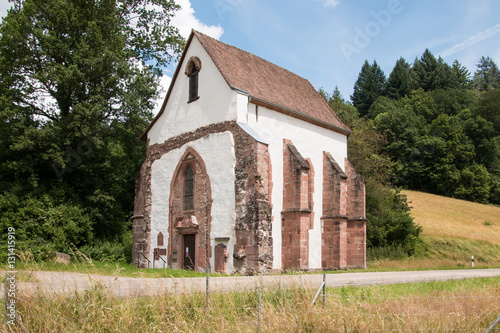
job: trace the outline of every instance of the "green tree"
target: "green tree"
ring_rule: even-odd
[[[490,89],[482,92],[480,96],[479,101],[475,107],[477,113],[492,123],[497,134],[500,135],[500,87],[495,89]]]
[[[362,67],[357,80],[354,86],[354,91],[351,97],[352,103],[357,109],[360,115],[363,117],[367,115],[372,104],[378,97],[384,94],[384,89],[386,82],[386,78],[384,73],[375,60],[371,66],[366,59]]]
[[[412,89],[411,82],[410,65],[402,56],[396,63],[387,81],[386,88],[386,96],[393,99],[398,99],[409,95]]]
[[[330,107],[343,122],[343,123],[349,127],[353,126],[354,122],[356,122],[359,118],[359,114],[357,110],[349,102],[345,101],[337,87],[331,94],[320,88],[318,91]]]
[[[451,68],[451,87],[459,89],[472,89],[473,87],[471,75],[467,68],[456,60],[454,61]]]
[[[433,99],[436,110],[435,116],[442,113],[453,115],[460,113],[463,109],[471,109],[475,108],[478,102],[477,94],[474,90],[456,89],[438,89],[425,94],[429,97]]]
[[[91,229],[96,237],[112,239],[130,226],[129,218],[133,207],[134,182],[145,152],[145,145],[137,140],[152,118],[151,110],[158,95],[158,78],[161,68],[177,56],[184,42],[169,20],[178,6],[171,0],[114,1],[32,0],[14,0],[14,6],[0,24],[0,97],[1,145],[8,148],[1,152],[0,196],[15,196],[27,205],[30,200],[41,201],[45,195],[54,207],[65,207],[75,215],[82,214],[92,222]],[[47,215],[51,208],[46,205],[39,205],[40,218]],[[46,240],[54,241],[54,237],[47,234]]]
[[[367,184],[367,244],[368,248],[384,248],[389,250],[399,248],[403,250],[408,255],[412,255],[416,253],[422,242],[419,235],[422,231],[422,227],[415,223],[410,214],[411,208],[408,203],[405,195],[401,194],[399,190],[393,190],[387,187],[375,186],[371,184]]]
[[[454,89],[425,92],[421,89],[412,93],[410,97],[406,97],[397,101],[386,98],[380,98],[374,104],[371,111],[375,114],[375,129],[387,138],[387,143],[380,149],[389,156],[393,164],[393,181],[395,185],[408,187],[408,188],[480,202],[495,202],[499,155],[497,135],[490,122],[465,107],[474,106],[476,99],[474,93],[467,90]]]
[[[476,72],[474,74],[474,87],[481,91],[485,91],[490,89],[500,87],[500,71],[497,66],[497,65],[490,57],[486,57],[482,56],[479,61]]]
[[[437,60],[428,48],[426,49],[420,59],[416,59],[412,67],[412,71],[413,89],[421,88],[425,91],[429,91],[437,89],[446,89],[452,86],[452,69],[449,65],[445,63],[440,56]]]

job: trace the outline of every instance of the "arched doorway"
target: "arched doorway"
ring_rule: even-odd
[[[168,254],[169,267],[204,271],[210,268],[209,260],[211,256],[210,232],[211,222],[211,203],[212,203],[210,182],[203,159],[193,148],[188,147],[180,160],[174,173],[170,189],[169,239]]]

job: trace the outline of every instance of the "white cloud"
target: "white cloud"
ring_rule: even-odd
[[[13,3],[12,3],[7,0],[0,0],[0,18],[6,17],[8,9],[10,9],[13,5]]]
[[[203,23],[194,15],[195,13],[194,9],[191,6],[190,0],[177,0],[176,3],[180,5],[182,9],[178,10],[172,20],[172,25],[178,28],[181,35],[186,38],[190,35],[192,28],[214,38],[219,39],[222,35],[224,31],[220,24],[216,26],[214,25],[207,25]]]
[[[466,49],[479,42],[500,33],[500,23],[493,27],[480,32],[473,36],[468,38],[460,43],[457,44],[441,52],[440,56],[444,58],[448,56],[456,53]]]
[[[219,25],[208,25],[203,23],[195,16],[195,12],[191,5],[190,0],[177,0],[176,3],[182,7],[178,10],[172,20],[172,25],[178,28],[181,35],[187,39],[190,35],[192,28],[216,39],[220,38],[224,32],[223,28]],[[160,110],[172,79],[172,77],[164,74],[160,79],[160,84],[161,90],[159,98],[156,102],[156,106],[152,113],[156,115]]]
[[[162,75],[160,79],[160,92],[159,97],[156,102],[156,105],[153,111],[153,115],[156,116],[160,110],[161,108],[170,84],[172,79],[172,77],[166,75]]]
[[[329,7],[334,8],[338,5],[340,4],[340,0],[312,0],[318,2],[322,2],[325,8]]]

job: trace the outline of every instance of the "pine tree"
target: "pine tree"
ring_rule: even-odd
[[[406,96],[410,94],[411,90],[411,84],[410,65],[402,56],[396,63],[387,81],[386,88],[386,94],[389,98],[398,99]]]
[[[342,102],[344,102],[344,99],[337,85],[336,85],[334,90],[332,94],[332,98],[336,100],[338,100]]]
[[[430,91],[438,89],[446,89],[452,87],[452,68],[440,57],[437,59],[427,48],[420,59],[416,59],[412,68],[412,88],[417,89],[421,88],[425,91]]]
[[[369,112],[370,107],[376,99],[384,94],[384,89],[386,82],[386,78],[384,73],[375,60],[371,66],[366,59],[354,86],[354,91],[351,97],[352,102],[359,112],[360,116],[366,116]]]
[[[474,75],[474,87],[479,90],[483,91],[498,87],[500,86],[500,72],[496,64],[490,57],[486,57],[482,56],[477,65],[477,69]]]
[[[473,85],[472,84],[471,75],[467,68],[461,64],[457,59],[453,63],[451,70],[452,70],[452,86],[453,88],[464,89],[472,89]]]

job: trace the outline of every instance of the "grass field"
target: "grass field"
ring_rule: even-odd
[[[410,204],[413,208],[411,213],[415,220],[423,229],[422,237],[425,244],[425,251],[419,255],[401,260],[390,260],[386,259],[367,262],[369,269],[430,269],[471,268],[471,256],[475,257],[475,267],[500,267],[500,207],[486,205],[419,192],[411,191],[403,191],[407,196]]]
[[[417,223],[423,227],[423,235],[432,237],[451,238],[458,238],[489,242],[495,244],[500,244],[500,207],[476,203],[414,191],[403,191],[407,196],[413,209],[411,213]]]

